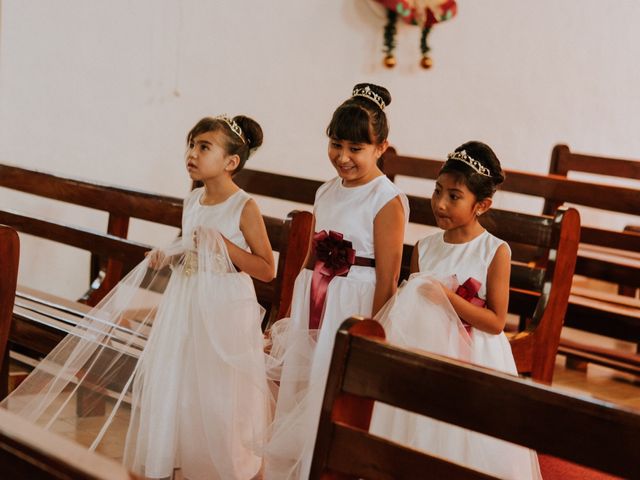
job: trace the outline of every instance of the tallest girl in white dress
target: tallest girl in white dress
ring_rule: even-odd
[[[335,334],[341,323],[352,315],[370,316],[376,313],[396,291],[400,267],[404,232],[409,213],[407,197],[378,169],[377,161],[387,148],[388,125],[383,109],[392,101],[386,88],[368,84],[359,84],[354,87],[352,96],[337,108],[327,129],[329,139],[328,156],[339,176],[318,188],[314,205],[315,234],[307,264],[296,280],[290,318],[276,323],[271,332],[273,343],[272,354],[282,368],[275,420],[265,458],[265,479],[308,478],[321,405]]]

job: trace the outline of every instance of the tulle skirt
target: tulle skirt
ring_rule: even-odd
[[[336,277],[329,284],[321,327],[317,330],[309,330],[310,288],[312,271],[306,269],[301,272],[296,280],[290,318],[279,320],[270,331],[272,343],[269,371],[273,379],[278,380],[280,386],[277,400],[275,417],[265,455],[265,480],[308,479],[321,408],[336,332],[343,321],[353,315],[370,316],[375,288],[375,269],[368,267],[352,267],[348,277]]]
[[[394,344],[454,358],[510,374],[518,375],[508,341],[504,334],[494,335],[472,328],[468,333],[438,283],[433,278],[423,274],[412,276],[387,304],[377,317],[386,329],[388,342]],[[376,403],[374,409],[370,430],[374,434],[501,478],[516,479],[526,479],[541,478],[536,454],[532,450],[459,427],[382,404]],[[461,398],[459,403],[450,408],[465,408],[465,403],[474,399]],[[500,405],[486,405],[487,409],[499,409]]]
[[[273,406],[272,388],[267,380],[263,338],[260,328],[263,311],[257,302],[252,281],[246,274],[235,271],[219,233],[200,231],[198,251],[190,249],[179,241],[164,250],[166,268],[149,269],[148,260],[143,261],[97,306],[79,324],[1,405],[49,429],[71,436],[91,449],[104,450],[107,444],[112,457],[120,458],[134,472],[149,478],[170,478],[179,467],[184,477],[191,479],[249,479],[259,474],[262,464],[261,455]],[[71,407],[80,397],[83,413],[79,416]],[[121,452],[113,452],[114,445],[118,445]]]

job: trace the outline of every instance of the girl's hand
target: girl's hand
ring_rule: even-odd
[[[450,300],[452,295],[454,292],[442,282],[437,280],[436,281],[437,283],[441,288],[446,297]]]
[[[149,268],[153,269],[158,270],[162,268],[166,265],[166,256],[163,251],[158,249],[154,249],[144,254],[149,259]]]
[[[192,239],[194,247],[197,251],[199,238],[201,235],[201,227],[199,226],[195,228],[192,233]]]

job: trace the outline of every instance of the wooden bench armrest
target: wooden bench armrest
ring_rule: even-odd
[[[311,479],[331,478],[332,471],[359,476],[371,472],[370,479],[395,478],[394,472],[403,470],[402,462],[406,460],[419,468],[432,460],[427,458],[417,459],[414,453],[403,451],[367,433],[371,414],[370,406],[375,401],[521,445],[538,451],[617,475],[634,478],[640,475],[640,465],[637,461],[637,446],[640,442],[640,415],[635,411],[604,402],[566,393],[506,374],[433,354],[421,355],[387,343],[379,338],[367,338],[349,330],[355,326],[352,318],[339,329],[336,338],[321,413],[311,470]],[[415,478],[420,475],[415,470],[400,478]],[[454,475],[460,466],[453,466]],[[500,408],[486,408],[498,404]]]

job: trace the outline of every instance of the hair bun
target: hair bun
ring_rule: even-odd
[[[250,149],[253,150],[261,146],[263,142],[263,131],[259,124],[254,120],[249,117],[243,115],[234,116],[234,121],[239,125],[243,132],[245,138]]]
[[[381,98],[385,106],[389,106],[392,100],[390,92],[384,87],[370,83],[360,83],[353,86],[353,91],[369,88],[370,90]]]

